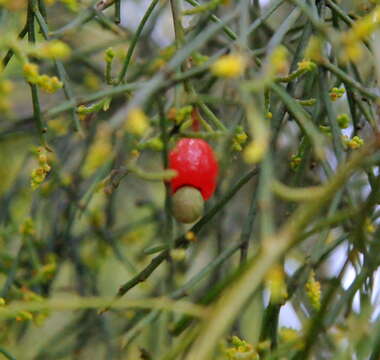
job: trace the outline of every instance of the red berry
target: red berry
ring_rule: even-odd
[[[201,139],[184,138],[179,141],[174,149],[169,153],[169,168],[176,170],[179,174],[171,180],[171,189],[174,194],[180,187],[187,186],[194,187],[200,191],[204,200],[209,199],[213,194],[215,190],[218,171],[218,165],[212,149],[208,143]]]

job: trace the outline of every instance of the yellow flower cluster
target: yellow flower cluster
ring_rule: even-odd
[[[346,147],[352,150],[355,150],[359,148],[364,144],[364,140],[358,136],[355,136],[351,139],[346,136],[343,136],[343,142]]]
[[[296,330],[291,328],[286,327],[282,327],[279,331],[279,339],[281,343],[288,345],[292,347],[296,350],[298,350],[302,349],[304,345],[301,334]]]
[[[235,78],[240,76],[244,73],[246,66],[246,60],[242,55],[238,54],[229,54],[220,57],[216,62],[211,65],[211,71],[215,76],[225,78]]]
[[[298,69],[301,70],[310,72],[315,70],[317,66],[315,63],[309,60],[304,60],[300,62],[298,62]]]
[[[258,360],[259,356],[257,352],[252,345],[243,340],[242,340],[236,336],[233,336],[231,341],[232,345],[232,347],[225,349],[224,352],[227,356],[229,360],[236,360],[240,359],[245,360]]]
[[[186,120],[188,119],[188,118],[191,114],[193,110],[194,109],[192,105],[187,105],[180,108],[171,108],[168,113],[168,119],[176,123],[176,124],[180,124]]]
[[[340,39],[343,49],[342,48],[341,59],[343,61],[351,61],[355,62],[361,59],[363,55],[363,48],[361,44],[361,41],[365,40],[379,27],[380,23],[380,6],[377,6],[367,15],[363,17],[355,22],[350,30],[342,34]]]
[[[36,64],[29,63],[25,63],[23,67],[24,76],[29,83],[37,85],[43,90],[48,93],[53,93],[63,87],[63,85],[56,76],[50,77],[47,75],[40,75],[38,67]]]
[[[70,57],[71,51],[70,47],[65,43],[59,40],[52,40],[54,41],[47,42],[42,44],[37,47],[35,51],[35,55],[41,58],[54,59],[66,59]]]
[[[129,113],[125,122],[125,126],[124,127],[127,132],[138,136],[142,136],[148,130],[149,126],[149,122],[148,118],[141,108],[134,108],[129,111]]]
[[[89,177],[112,156],[111,130],[107,124],[103,124],[97,128],[94,142],[91,144],[82,169],[82,175],[85,177]]]
[[[32,170],[31,177],[31,186],[33,190],[37,189],[45,179],[48,173],[50,172],[51,168],[49,164],[48,165],[48,160],[46,152],[43,148],[38,148],[37,151],[38,157],[39,167]]]
[[[282,303],[288,298],[287,288],[285,280],[285,276],[283,266],[279,265],[274,265],[269,271],[266,276],[265,281],[266,286],[270,293],[270,299],[272,303]]]
[[[273,50],[273,51],[269,58],[269,61],[270,71],[274,73],[274,75],[280,75],[285,74],[288,72],[289,64],[287,59],[288,53],[287,49],[283,46],[281,45],[277,47]]]
[[[232,143],[232,150],[240,152],[243,148],[243,146],[246,142],[248,138],[248,136],[241,126],[238,126],[235,131],[234,138],[233,136]]]
[[[306,294],[308,298],[313,309],[317,311],[320,309],[321,303],[321,287],[320,282],[319,282],[315,279],[315,275],[314,271],[311,271],[307,282],[305,286],[306,290]]]
[[[344,88],[340,88],[334,87],[330,90],[329,95],[331,100],[334,101],[335,101],[342,97],[345,93],[345,89]]]
[[[115,52],[111,46],[110,48],[106,49],[105,54],[105,58],[104,58],[106,63],[111,63],[113,60],[116,54],[115,53]]]
[[[317,63],[319,63],[323,62],[323,48],[324,44],[322,39],[318,37],[314,36],[313,35],[310,39],[305,51],[304,55],[306,59],[309,59]]]

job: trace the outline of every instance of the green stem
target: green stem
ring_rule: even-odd
[[[123,65],[118,78],[117,82],[118,84],[122,83],[125,79],[126,74],[133,54],[144,27],[152,13],[155,7],[159,2],[159,0],[152,0],[141,20],[128,48],[124,61]]]

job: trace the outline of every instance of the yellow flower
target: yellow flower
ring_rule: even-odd
[[[246,66],[246,61],[241,55],[237,54],[228,54],[230,55],[225,55],[219,58],[211,67],[211,71],[215,76],[227,78],[233,78],[238,77],[243,74]]]
[[[37,189],[43,182],[50,171],[51,169],[50,165],[48,164],[48,160],[46,152],[43,148],[38,148],[37,153],[39,165],[39,167],[32,170],[31,177],[31,183],[30,183],[33,190]]]
[[[23,67],[23,72],[25,77],[28,82],[32,83],[36,83],[38,81],[39,75],[38,65],[31,63],[25,63]]]
[[[249,144],[246,147],[244,151],[243,157],[245,162],[250,164],[260,162],[263,157],[265,154],[268,146],[267,142],[259,139],[258,140],[254,140]]]
[[[287,59],[288,50],[283,46],[281,45],[276,48],[273,51],[269,58],[270,70],[274,72],[274,74],[283,74],[287,73],[289,65]]]
[[[115,52],[112,47],[108,48],[107,48],[105,52],[105,60],[107,63],[111,63],[116,54],[115,53]]]
[[[370,218],[366,218],[365,223],[365,229],[368,233],[373,234],[376,230],[376,228],[374,224],[371,220]]]
[[[66,59],[70,56],[71,50],[68,45],[63,42],[59,40],[53,40],[53,41],[43,44],[41,47],[38,51],[37,55],[44,58],[49,58]]]
[[[291,328],[283,327],[279,330],[279,334],[280,342],[282,343],[290,345],[295,349],[299,350],[303,348],[304,344],[303,343],[301,334],[296,330]]]
[[[63,83],[59,81],[59,80],[56,76],[50,77],[46,75],[40,75],[38,79],[37,83],[41,88],[41,89],[50,94],[55,92],[61,88],[63,87]]]
[[[147,117],[143,110],[139,108],[133,108],[135,109],[131,109],[127,117],[127,119],[125,125],[125,130],[130,133],[136,135],[141,136],[146,132],[149,127],[149,122]]]
[[[251,360],[258,360],[259,356],[257,352],[252,345],[247,342],[244,340],[242,340],[236,336],[233,336],[231,342],[232,343],[232,347],[231,347],[224,349],[224,353],[225,353],[229,360],[236,360],[240,359]]]
[[[298,69],[308,71],[312,71],[316,69],[316,64],[313,62],[308,60],[304,60],[298,63]]]
[[[270,298],[272,303],[282,303],[288,297],[287,288],[285,280],[285,276],[282,265],[274,265],[269,271],[266,276],[265,281],[267,287],[270,292]]]
[[[306,288],[306,293],[309,300],[313,309],[317,311],[320,309],[321,303],[321,286],[319,281],[316,281],[314,271],[311,271],[309,277],[309,278],[305,286]]]
[[[343,88],[337,88],[335,87],[331,89],[329,93],[330,99],[333,101],[335,101],[340,98],[345,94],[345,89]]]
[[[352,139],[346,138],[348,137],[343,137],[343,141],[346,146],[352,150],[355,150],[359,148],[364,144],[364,140],[358,136],[354,136]]]
[[[196,241],[197,239],[195,233],[191,231],[188,231],[187,233],[186,231],[185,238],[188,241]]]
[[[313,61],[317,63],[319,63],[323,61],[323,43],[322,39],[318,38],[319,37],[312,36],[309,42],[305,51],[305,58]]]

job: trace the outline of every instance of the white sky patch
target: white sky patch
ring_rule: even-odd
[[[129,0],[125,0],[121,2],[121,26],[135,30],[136,30],[142,18],[152,0],[139,0],[138,2]],[[161,47],[165,47],[169,45],[173,42],[174,38],[174,33],[172,20],[170,11],[166,8],[160,15],[156,23],[156,25],[152,33],[152,37],[155,42]],[[156,11],[160,5],[156,5]]]
[[[302,325],[298,318],[298,317],[292,305],[288,302],[283,306],[282,306],[280,311],[279,318],[279,326],[282,327],[290,327],[299,330],[302,328]]]

